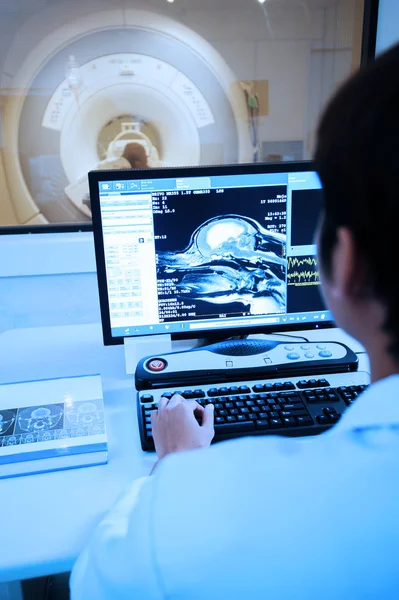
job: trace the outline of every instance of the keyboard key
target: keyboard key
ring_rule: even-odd
[[[259,418],[257,413],[250,413],[248,417],[251,421],[255,421]]]
[[[236,417],[234,416],[227,416],[226,421],[229,423],[235,423],[236,421]]]
[[[257,426],[263,428],[263,429],[268,428],[269,428],[269,422],[266,420],[257,420],[256,422]]]
[[[301,402],[302,403],[292,404],[281,404],[281,409],[284,410],[300,410],[302,407],[303,409],[305,408],[303,403]]]
[[[141,396],[141,402],[144,403],[152,403],[154,400],[153,396],[148,394],[144,394],[146,395]]]
[[[297,417],[297,424],[301,426],[309,426],[314,425],[314,423],[313,419],[309,416],[299,416],[301,417]]]
[[[253,398],[251,396],[245,395],[240,395],[238,398],[239,401],[243,401],[244,402],[248,400],[255,400],[257,397],[255,394]]]
[[[245,407],[243,408],[241,408],[240,411],[242,414],[249,414],[250,410],[249,408]]]
[[[235,407],[234,403],[230,402],[226,402],[224,405],[225,408],[227,409],[231,409],[235,408]]]
[[[221,424],[225,423],[225,419],[222,417],[216,417],[215,420],[215,424]]]
[[[234,408],[230,410],[230,414],[233,415],[239,415],[240,413],[239,409],[235,408]]]
[[[219,395],[218,390],[217,388],[212,388],[208,390],[208,396],[210,397],[214,397]]]
[[[255,402],[251,400],[247,400],[246,403],[247,406],[251,407],[255,405]]]
[[[173,396],[174,395],[170,392],[166,392],[162,394],[163,399],[164,398],[171,399]]]
[[[320,400],[317,396],[313,394],[309,394],[307,397],[307,402],[310,403],[316,403],[320,402]]]
[[[321,425],[327,425],[329,424],[329,420],[327,416],[323,415],[319,415],[317,418],[317,422]]]
[[[264,412],[260,412],[262,413],[259,413],[259,418],[265,420],[263,419],[267,419],[269,417],[269,413]]]
[[[329,414],[337,414],[337,411],[332,407],[325,407],[323,411],[326,416],[329,416]]]
[[[232,433],[241,434],[239,433],[249,432],[255,429],[255,422],[237,422],[235,423],[228,423],[215,426],[215,430],[216,434]]]
[[[270,421],[270,427],[274,429],[281,428],[283,427],[282,421],[278,418],[271,418]]]
[[[245,417],[247,416],[242,414],[237,416],[237,421],[240,422],[249,422],[247,417]]]
[[[281,411],[280,413],[281,417],[294,417],[307,416],[308,414],[306,410],[304,409],[303,411],[299,410]]]
[[[215,403],[214,406],[216,410],[220,410],[223,409],[224,405],[221,403]]]
[[[284,389],[284,384],[282,383],[276,383],[275,386],[274,385],[276,391],[280,391]]]
[[[195,391],[194,389],[193,396],[195,398],[203,398],[205,397],[205,393],[204,391],[200,389],[196,389]]]
[[[256,405],[261,406],[261,407],[266,405],[265,402],[266,401],[262,399],[258,399],[257,401],[256,399]]]
[[[180,395],[182,395],[182,391],[180,390],[175,391],[173,392],[173,396],[176,395],[182,396]]]
[[[266,383],[264,386],[264,388],[265,392],[272,391],[274,391],[274,384],[270,383]]]
[[[286,427],[292,427],[296,426],[296,422],[295,418],[291,417],[284,417],[283,419],[282,417],[283,425]]]
[[[185,390],[182,395],[184,399],[192,399],[193,397],[193,392],[190,390]]]
[[[229,414],[227,410],[223,409],[224,410],[219,410],[219,416],[223,416],[224,417],[228,416],[228,414]]]
[[[273,419],[277,418],[278,419],[280,415],[279,416],[279,412],[275,411],[271,411],[273,412],[270,412],[269,417]]]
[[[308,380],[302,380],[297,383],[297,387],[300,389],[306,389],[310,387]]]
[[[242,386],[240,386],[239,389],[240,393],[245,394],[249,393],[251,392],[250,388],[246,385]]]
[[[328,387],[330,386],[329,382],[325,379],[321,379],[317,380],[317,386],[322,387]]]
[[[229,394],[229,389],[226,387],[221,387],[223,388],[219,388],[218,392],[220,395],[224,395],[225,396]]]
[[[253,406],[255,407],[251,407],[251,411],[254,413],[260,412],[261,409],[257,406]]]
[[[271,398],[269,397],[266,402],[270,406],[275,406],[276,400],[275,398]]]
[[[253,391],[256,393],[262,393],[264,390],[264,385],[260,384],[258,384],[253,387]]]
[[[328,417],[329,422],[334,424],[338,422],[341,418],[341,414],[338,413],[334,415],[332,414],[331,413]]]
[[[239,392],[239,388],[237,386],[233,386],[229,388],[229,394],[238,394]]]
[[[284,389],[287,390],[295,390],[295,385],[291,382],[285,382],[284,385]]]
[[[235,404],[237,408],[241,408],[245,407],[245,403],[241,401],[236,402]]]

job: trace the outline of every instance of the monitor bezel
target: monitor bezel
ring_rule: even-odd
[[[299,162],[265,163],[186,167],[167,167],[148,170],[112,170],[92,171],[88,174],[89,180],[97,274],[104,345],[108,346],[123,344],[125,339],[160,335],[158,333],[135,336],[112,336],[104,246],[100,200],[99,183],[119,179],[134,180],[210,176],[233,175],[242,175],[258,173],[312,172],[316,171],[313,161],[302,161]],[[208,339],[212,341],[253,334],[268,334],[320,329],[326,329],[336,326],[333,320],[301,323],[294,324],[286,323],[268,326],[263,325],[257,326],[234,328],[227,328],[222,330],[205,329],[194,332],[173,333],[171,338],[175,340],[192,339]]]

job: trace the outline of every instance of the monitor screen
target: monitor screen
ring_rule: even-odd
[[[128,172],[120,171],[96,172],[90,173],[91,195],[105,342],[113,343],[126,337],[168,333],[189,336],[206,337],[206,332],[229,332],[261,329],[265,331],[319,327],[331,324],[332,316],[325,308],[321,295],[314,236],[322,204],[322,190],[320,180],[310,166],[302,163],[297,165],[262,165]]]

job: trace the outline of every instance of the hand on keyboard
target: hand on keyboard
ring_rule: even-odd
[[[156,450],[160,459],[168,454],[206,447],[210,445],[215,434],[214,427],[214,408],[211,403],[204,408],[194,400],[187,401],[177,394],[170,399],[164,397],[159,401],[158,410],[153,411],[151,416],[153,436]],[[202,419],[201,425],[197,419]]]

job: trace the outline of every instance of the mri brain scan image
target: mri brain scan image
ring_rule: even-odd
[[[104,420],[102,407],[95,402],[76,402],[67,407],[66,416],[69,423],[69,426],[83,428],[88,426],[101,425]]]
[[[21,436],[21,443],[24,444],[29,444],[37,442],[38,440],[37,434],[31,433],[27,434],[25,434]]]
[[[213,304],[241,303],[249,307],[248,312],[255,315],[284,312],[286,300],[286,263],[285,252],[286,236],[265,229],[255,220],[237,215],[227,215],[211,219],[201,225],[192,235],[189,245],[184,251],[164,252],[158,254],[158,272],[160,277],[175,277],[179,281],[176,285],[179,295],[186,300],[200,300]]]
[[[52,429],[59,425],[63,415],[63,405],[56,404],[35,408],[25,408],[20,411],[18,417],[18,425],[20,430],[24,432],[36,433],[39,432]]]
[[[14,446],[19,445],[21,440],[20,441],[21,436],[19,435],[15,435],[13,436],[5,437],[4,440],[4,446]]]
[[[6,435],[14,424],[15,423],[16,411],[4,410],[6,411],[0,411],[0,434],[1,436]]]

